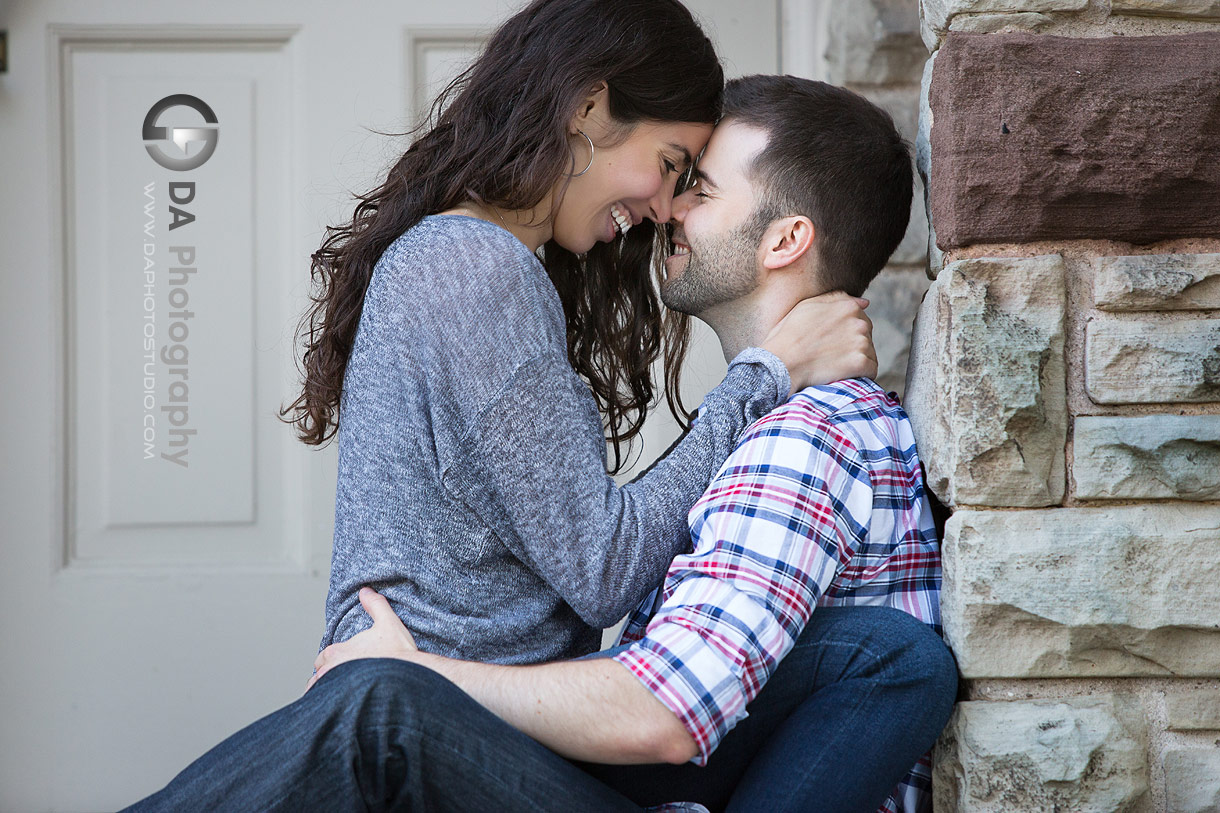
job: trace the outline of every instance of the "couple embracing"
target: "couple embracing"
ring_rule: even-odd
[[[313,257],[319,290],[306,322],[305,389],[288,411],[305,443],[339,439],[335,547],[322,648],[304,697],[225,740],[133,810],[580,810],[685,809],[873,811],[930,810],[928,751],[952,710],[957,672],[939,634],[940,554],[910,426],[899,404],[869,379],[876,367],[861,295],[906,231],[913,189],[909,153],[888,116],[853,92],[793,77],[753,76],[725,84],[712,44],[677,0],[536,0],[501,25],[476,63],[448,92],[447,107]],[[648,471],[621,487],[610,477],[654,400],[658,360],[672,411],[690,428]],[[689,314],[714,328],[730,367],[690,422],[676,395]],[[597,652],[601,630],[629,616],[617,646]]]

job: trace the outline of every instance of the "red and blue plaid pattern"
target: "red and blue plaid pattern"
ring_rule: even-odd
[[[694,763],[703,766],[721,739],[745,714],[745,709],[798,638],[816,606],[887,605],[906,611],[941,632],[939,608],[941,569],[939,545],[908,418],[898,402],[866,378],[806,389],[749,427],[688,517],[693,548],[673,560],[658,597],[655,591],[629,619],[619,642],[633,644],[615,656],[679,717],[700,748]],[[930,762],[924,757],[880,808],[888,813],[930,809]]]

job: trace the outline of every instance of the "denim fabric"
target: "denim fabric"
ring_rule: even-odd
[[[342,663],[326,674],[302,698],[234,734],[183,770],[166,788],[126,809],[135,813],[205,811],[217,813],[387,811],[492,811],[506,813],[542,811],[639,811],[638,807],[541,745],[504,723],[439,674],[420,666],[393,659],[366,659]]]
[[[303,698],[243,729],[191,764],[163,790],[127,809],[133,811],[410,811],[618,811],[674,800],[698,801],[713,810],[873,811],[906,770],[929,748],[949,717],[956,689],[956,670],[946,647],[929,628],[902,612],[881,606],[817,609],[795,647],[749,707],[750,715],[726,736],[705,769],[691,765],[597,766],[569,762],[503,722],[445,679],[425,668],[392,659],[350,661],[331,670]]]
[[[643,806],[679,800],[698,802],[712,811],[825,811],[829,813],[872,813],[937,738],[951,713],[957,690],[957,668],[947,647],[928,626],[904,612],[888,607],[818,607],[797,642],[747,709],[748,716],[726,735],[704,768],[692,765],[613,766],[582,764],[582,768]]]

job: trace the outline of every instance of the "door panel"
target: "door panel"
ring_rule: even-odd
[[[65,326],[69,443],[65,462],[68,486],[66,567],[286,564],[299,568],[301,539],[293,517],[303,513],[301,480],[266,468],[294,451],[289,433],[258,422],[277,408],[281,359],[261,351],[288,320],[292,280],[282,259],[289,253],[284,202],[292,197],[282,150],[293,136],[278,125],[290,119],[291,29],[278,32],[219,31],[166,52],[163,35],[52,30],[61,44],[59,133],[65,159],[62,207],[65,230]],[[136,127],[158,101],[178,94],[201,99],[224,125],[204,128],[220,149],[199,168],[183,171],[167,169],[149,157],[180,154],[178,145],[140,139]],[[178,103],[157,117],[168,126],[207,125],[199,111]],[[192,159],[211,142],[185,141]]]

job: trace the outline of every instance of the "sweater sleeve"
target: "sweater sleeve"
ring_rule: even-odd
[[[550,357],[536,357],[519,365],[500,391],[483,407],[461,441],[461,452],[441,475],[446,488],[485,523],[513,553],[549,584],[590,625],[603,628],[617,622],[660,582],[672,558],[689,546],[686,515],[733,448],[741,431],[787,398],[791,380],[778,357],[753,347],[733,359],[723,382],[705,397],[697,423],[666,455],[632,483],[620,487],[604,470],[604,439],[590,418],[591,394],[567,364]]]

